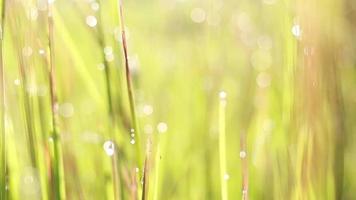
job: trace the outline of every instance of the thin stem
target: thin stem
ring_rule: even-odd
[[[147,140],[146,154],[144,166],[143,181],[142,199],[143,200],[145,200],[149,198],[148,196],[149,192],[149,179],[151,163],[151,151],[152,141],[150,135]]]
[[[116,200],[120,199],[121,192],[120,189],[120,185],[121,185],[119,176],[118,167],[118,152],[116,148],[117,146],[115,142],[114,143],[115,147],[114,148],[115,152],[111,159],[112,168],[113,180],[114,198]]]
[[[242,172],[241,170],[242,176],[242,200],[248,200],[248,161],[246,157],[247,157],[246,144],[246,136],[245,132],[243,132],[240,139],[240,152],[241,164]]]
[[[115,118],[113,105],[112,100],[111,84],[110,71],[109,65],[104,52],[103,57],[103,61],[105,73],[106,88],[108,105],[108,112],[110,120],[109,125],[109,130],[115,130],[114,128],[114,124]],[[120,182],[118,168],[118,156],[116,150],[116,144],[114,141],[115,147],[115,153],[111,158],[112,177],[114,194],[114,199],[120,199]],[[103,31],[102,23],[97,24],[98,36],[97,38],[102,51],[105,47],[105,37]],[[99,9],[99,13],[98,13],[100,21],[98,22],[102,22],[101,9]],[[115,142],[115,136],[113,131],[110,131],[111,135],[110,136]]]
[[[123,49],[125,62],[126,77],[127,87],[129,99],[130,109],[131,115],[131,119],[135,133],[136,137],[135,136],[136,142],[136,157],[139,168],[141,165],[141,157],[140,136],[136,114],[135,104],[133,91],[132,87],[131,80],[130,68],[128,60],[128,54],[126,37],[124,21],[123,15],[123,11],[122,0],[119,0],[119,10],[121,29],[121,33]]]
[[[57,95],[56,91],[55,74],[54,49],[54,43],[53,24],[53,20],[52,5],[48,3],[48,30],[49,38],[48,36],[49,54],[49,61],[50,67],[49,71],[50,97],[51,103],[52,125],[52,137],[54,144],[54,160],[53,164],[54,170],[54,193],[55,199],[61,200],[61,188],[62,183],[60,169],[61,162],[59,134],[57,128],[57,122],[58,114],[56,110],[58,103]]]
[[[160,151],[160,144],[158,141],[157,148],[155,156],[155,162],[154,160],[155,164],[154,166],[155,168],[154,189],[153,200],[157,200],[158,198],[158,189],[159,173],[161,156],[160,153],[161,149]]]
[[[4,83],[5,85],[4,76],[4,70],[3,49],[4,28],[5,18],[5,14],[6,0],[2,0],[2,10],[1,17],[0,38],[0,79],[1,77],[0,84],[0,100],[1,112],[0,116],[1,120],[0,146],[1,150],[0,159],[0,199],[5,199],[6,197],[6,155],[5,150],[6,152],[5,144],[6,146],[5,125],[5,90]]]
[[[219,110],[219,146],[220,166],[220,176],[221,190],[221,194],[222,200],[227,200],[228,198],[228,192],[226,176],[226,148],[226,136],[225,123],[226,103],[226,93],[222,91],[219,95],[220,95]]]

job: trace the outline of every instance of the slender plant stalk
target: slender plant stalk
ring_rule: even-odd
[[[161,152],[160,147],[161,149],[160,144],[159,142],[157,145],[157,148],[154,160],[155,164],[154,166],[155,170],[154,184],[153,199],[153,200],[157,200],[158,198],[158,189],[159,183],[158,185],[159,177],[160,161],[161,159],[160,150]]]
[[[228,193],[227,182],[225,179],[226,171],[227,173],[226,166],[226,136],[225,123],[226,103],[226,93],[222,91],[219,95],[220,95],[219,110],[219,146],[220,166],[220,176],[221,190],[221,194],[222,200],[227,200],[228,198]]]
[[[28,144],[29,146],[29,155],[31,160],[31,164],[34,168],[38,168],[37,163],[37,154],[36,143],[36,139],[34,131],[33,113],[33,109],[31,103],[31,98],[27,92],[27,88],[29,81],[30,76],[29,78],[30,73],[27,73],[26,68],[27,64],[22,54],[20,42],[19,43],[18,39],[15,34],[15,42],[17,46],[17,53],[19,64],[20,74],[20,78],[22,85],[22,87],[21,87],[24,100],[25,118],[25,124],[27,131],[26,130],[27,136],[26,134]]]
[[[248,200],[248,161],[246,157],[247,156],[246,140],[246,134],[247,133],[243,132],[240,139],[240,151],[241,165],[242,171],[241,169],[242,179],[242,200]]]
[[[117,147],[116,143],[114,143],[115,145],[115,152],[111,159],[112,165],[113,186],[114,192],[114,199],[116,200],[120,199],[120,195],[122,194],[120,190],[120,181],[118,169],[118,155],[116,147]]]
[[[103,62],[105,74],[106,88],[107,97],[108,103],[108,108],[109,116],[111,121],[109,122],[112,124],[114,120],[114,112],[112,100],[111,84],[110,71],[109,64],[106,58],[104,52],[103,55]],[[99,45],[103,53],[103,49],[105,48],[105,40],[104,36],[103,29],[101,14],[101,9],[99,9],[98,13],[100,21],[99,22],[97,26],[98,34],[97,38],[98,40]]]
[[[125,29],[123,9],[122,0],[119,0],[119,10],[121,29],[121,33],[123,50],[125,63],[126,77],[127,87],[129,99],[130,109],[131,115],[131,119],[135,133],[136,147],[136,156],[137,162],[139,169],[141,166],[141,154],[140,137],[141,137],[138,125],[138,123],[136,115],[135,103],[132,84],[131,82],[130,65],[129,67],[128,54],[127,45]]]
[[[110,71],[109,64],[106,58],[105,54],[103,54],[103,61],[105,73],[106,88],[108,105],[108,112],[110,120],[109,125],[109,129],[111,130],[115,130],[114,127],[115,116],[114,111],[112,100],[111,84]],[[114,154],[111,158],[112,177],[113,181],[114,198],[115,200],[120,199],[120,185],[118,163],[118,157],[116,147],[116,143],[114,142],[115,146],[114,150],[116,150]],[[102,50],[105,48],[105,38],[103,31],[103,27],[102,23],[97,24],[98,32],[98,41],[100,46]],[[113,131],[110,131],[110,137],[114,140],[115,136]],[[99,13],[98,14],[100,19],[102,19],[101,16],[101,9],[99,9]]]
[[[151,151],[152,141],[150,135],[147,139],[146,153],[144,166],[143,181],[142,199],[142,200],[146,200],[150,197],[148,197],[149,191],[149,179],[151,164]]]
[[[11,17],[7,18],[12,21],[10,28],[11,33],[16,51],[16,54],[19,67],[21,87],[21,91],[23,99],[23,106],[25,118],[24,122],[25,126],[25,133],[26,141],[28,146],[28,150],[31,166],[38,169],[37,149],[36,142],[36,136],[34,132],[33,112],[33,108],[31,104],[31,98],[27,91],[30,76],[29,78],[30,73],[31,69],[27,67],[29,63],[26,63],[26,59],[25,59],[22,51],[21,40],[19,34],[20,33],[19,29],[21,29],[21,25],[18,20],[15,20]],[[12,1],[6,1],[6,9],[12,8],[16,6],[18,2]]]
[[[62,199],[62,185],[63,183],[61,175],[61,159],[59,133],[58,134],[57,122],[58,114],[56,108],[58,104],[57,94],[56,92],[55,73],[54,50],[54,43],[53,24],[53,20],[52,5],[48,3],[48,32],[49,38],[48,36],[49,54],[49,71],[50,97],[51,103],[52,125],[52,137],[54,144],[54,157],[53,161],[54,183],[54,198],[58,200]]]
[[[137,200],[138,198],[138,193],[137,191],[138,189],[137,174],[135,169],[134,168],[131,172],[131,182],[130,180],[131,186],[130,184],[131,192],[131,200]]]
[[[0,115],[1,121],[0,146],[1,150],[0,159],[0,199],[6,199],[6,155],[5,150],[6,152],[5,144],[6,146],[5,125],[5,89],[4,83],[5,85],[4,74],[4,58],[3,54],[4,36],[4,29],[6,4],[6,0],[2,0],[1,26],[0,29],[0,79],[1,77],[0,84],[0,101],[1,111]]]

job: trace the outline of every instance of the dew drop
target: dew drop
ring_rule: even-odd
[[[227,96],[226,92],[225,91],[221,91],[220,93],[219,91],[219,96],[221,100],[225,100]]]
[[[43,49],[39,49],[38,52],[40,55],[44,55],[45,54],[45,50]]]
[[[111,156],[113,155],[115,151],[115,147],[113,142],[111,141],[106,141],[103,145],[104,151],[105,151],[107,155]]]
[[[302,32],[301,29],[300,25],[296,24],[295,23],[292,27],[292,31],[291,29],[293,35],[297,38],[300,38]]]
[[[86,22],[89,27],[95,27],[97,24],[97,20],[95,16],[90,15],[86,17]]]
[[[159,124],[158,122],[157,129],[159,133],[165,133],[168,129],[168,127],[166,123],[162,122],[160,122]]]
[[[130,142],[131,144],[135,144],[135,140],[133,139],[131,139]]]
[[[229,180],[230,177],[229,174],[225,173],[223,177],[225,181]]]
[[[246,158],[247,154],[245,151],[240,151],[239,155],[241,159],[242,157],[242,159]]]
[[[14,84],[18,86],[19,84],[20,86],[20,80],[19,79],[15,79],[14,82]]]

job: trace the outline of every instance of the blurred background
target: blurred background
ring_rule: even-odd
[[[119,5],[118,0],[2,0],[1,74],[2,78],[1,91],[1,199],[140,199],[216,199],[356,199],[356,135],[356,38],[356,0],[123,0],[122,7],[130,73],[126,73]],[[128,76],[132,85],[133,101],[131,101],[127,81]]]

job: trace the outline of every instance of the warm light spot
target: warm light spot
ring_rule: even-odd
[[[205,21],[206,17],[206,13],[204,9],[200,8],[194,8],[191,12],[191,18],[193,22],[197,23],[201,23]]]
[[[94,11],[98,11],[100,6],[99,7],[99,3],[97,2],[92,2],[91,5],[90,4],[92,10]]]
[[[72,104],[70,103],[64,103],[60,105],[59,104],[59,109],[58,111],[61,116],[67,118],[71,117],[74,113],[74,108]]]
[[[223,177],[223,178],[225,181],[229,180],[230,177],[229,174],[225,173]]]
[[[14,82],[14,84],[18,86],[19,84],[20,86],[20,79],[15,79]]]
[[[97,24],[97,20],[95,16],[90,15],[86,17],[86,22],[89,27],[95,27]]]
[[[265,88],[269,86],[271,81],[271,76],[267,73],[262,72],[260,73],[259,73],[256,79],[257,85],[261,88]]]
[[[221,100],[225,100],[227,96],[226,92],[225,91],[221,91],[220,93],[219,91],[219,96]]]
[[[165,133],[168,129],[168,127],[166,123],[162,122],[160,122],[159,124],[158,122],[157,129],[159,133]]]
[[[143,108],[143,113],[148,116],[152,114],[153,112],[153,107],[150,105],[144,105]]]

